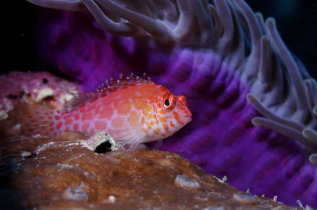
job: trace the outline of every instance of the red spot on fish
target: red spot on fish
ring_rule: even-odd
[[[82,128],[82,131],[87,132],[89,127],[89,122],[88,124],[87,122],[83,124],[81,128]]]
[[[86,120],[90,120],[94,119],[94,113],[91,111],[87,112],[84,112],[81,117],[81,120],[85,121]]]
[[[192,115],[190,114],[192,113],[187,110],[185,110],[185,115]]]
[[[123,119],[119,118],[115,118],[111,121],[111,125],[114,127],[118,128],[122,128],[124,126],[124,122]]]
[[[101,111],[101,106],[97,106],[94,110],[94,115],[98,115]]]
[[[96,123],[95,121],[95,125],[96,129],[100,131],[101,130],[105,130],[106,128],[106,123],[101,121],[97,121]]]
[[[90,130],[91,135],[92,134],[95,133],[95,130],[93,126]]]
[[[68,114],[64,116],[63,119],[65,124],[67,125],[71,123],[72,121],[72,115]]]
[[[162,109],[159,111],[160,114],[165,115],[166,113],[166,111]]]
[[[163,126],[166,132],[167,130],[168,132],[169,128],[168,125],[164,124],[163,125]]]
[[[55,115],[55,120],[60,120],[61,117],[59,115]]]
[[[59,122],[56,126],[57,129],[60,129],[62,126],[62,122]]]
[[[73,129],[76,131],[80,130],[79,129],[79,125],[80,124],[76,123],[73,125]]]
[[[99,117],[101,118],[110,119],[114,112],[112,108],[108,107],[106,108],[104,108],[101,112],[100,114],[99,112]]]
[[[78,121],[80,119],[80,115],[81,114],[77,113],[73,115],[73,119],[76,121]]]
[[[183,123],[180,119],[178,113],[174,111],[173,114],[174,117],[179,124],[183,124]]]
[[[144,133],[148,133],[148,130],[144,128],[142,128],[142,130]]]

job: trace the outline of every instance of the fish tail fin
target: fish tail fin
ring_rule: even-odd
[[[53,109],[51,109],[41,105],[33,103],[21,103],[19,108],[19,112],[21,123],[20,121],[21,129],[22,133],[25,135],[32,135],[39,134],[45,136],[57,136],[60,132],[55,125],[60,121],[61,112]]]

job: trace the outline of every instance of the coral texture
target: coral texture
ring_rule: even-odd
[[[46,101],[49,103],[51,99],[55,98],[54,103],[51,104],[52,108],[61,109],[66,102],[72,99],[74,95],[78,95],[78,92],[82,89],[78,86],[71,82],[57,77],[47,72],[27,72],[29,73],[13,71],[8,74],[0,76],[0,113],[6,113],[12,110],[15,106],[23,101],[31,100],[35,102],[42,103]],[[6,118],[1,115],[0,120]]]
[[[105,153],[96,153],[82,146],[79,140],[70,140],[79,134],[63,134],[67,141],[42,137],[24,138],[14,138],[1,143],[0,149],[3,153],[1,161],[1,180],[6,180],[10,177],[11,181],[6,182],[1,184],[0,192],[7,198],[5,207],[13,207],[28,208],[51,209],[73,209],[77,208],[84,209],[131,209],[148,208],[153,209],[157,207],[165,209],[205,209],[221,208],[232,209],[240,208],[247,209],[270,209],[274,208],[287,209],[292,208],[278,202],[262,197],[258,197],[238,190],[211,175],[207,174],[200,168],[174,153],[152,150],[116,151]],[[86,137],[81,135],[81,139]],[[32,152],[37,147],[36,152]]]
[[[317,208],[317,168],[308,160],[309,155],[316,153],[316,81],[309,76],[301,62],[288,51],[277,32],[274,19],[270,18],[265,21],[260,13],[255,14],[242,0],[214,0],[212,5],[204,1],[160,1],[155,5],[149,3],[131,4],[121,1],[97,0],[67,1],[45,0],[29,0],[38,5],[70,10],[81,10],[87,7],[99,24],[95,23],[88,11],[80,12],[61,12],[45,10],[46,20],[39,24],[39,47],[44,61],[75,77],[89,91],[105,79],[132,72],[140,75],[145,71],[157,83],[163,85],[176,94],[185,95],[193,115],[193,121],[180,132],[166,140],[161,149],[179,152],[188,159],[201,166],[208,172],[220,176],[227,175],[230,183],[242,190],[250,189],[253,193],[264,194],[271,197],[277,195],[284,202],[295,204],[298,199]],[[124,37],[116,35],[132,36]]]
[[[14,71],[8,74],[0,76],[0,136],[2,137],[18,135],[22,133],[20,123],[21,117],[15,108],[19,104],[23,102],[40,104],[54,109],[61,110],[66,102],[70,101],[73,97],[82,93],[81,87],[69,81],[57,77],[47,72],[14,72]]]

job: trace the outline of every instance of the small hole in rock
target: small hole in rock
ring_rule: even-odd
[[[46,97],[41,100],[43,101],[48,102],[52,102],[56,100],[55,99],[54,96],[46,96]]]
[[[11,99],[17,99],[20,97],[18,95],[8,94],[10,95],[6,95],[5,97]]]
[[[112,145],[108,142],[105,142],[96,147],[95,152],[98,153],[106,153],[112,151],[111,148]]]
[[[27,158],[34,158],[38,155],[37,154],[36,152],[32,152],[30,156],[26,157]]]
[[[47,78],[43,78],[42,83],[44,84],[48,83],[49,80]]]

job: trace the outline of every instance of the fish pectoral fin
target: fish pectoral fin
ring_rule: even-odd
[[[144,137],[144,133],[141,132],[140,129],[133,127],[129,127],[131,128],[121,128],[113,130],[112,130],[108,133],[112,136],[116,143],[123,147],[128,147],[128,150],[133,149],[135,149],[141,142],[142,144],[142,140]]]

